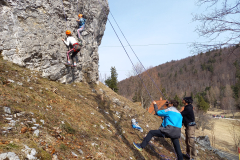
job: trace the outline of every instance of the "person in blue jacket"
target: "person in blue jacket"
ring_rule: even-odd
[[[79,29],[77,31],[79,40],[81,38],[81,34],[80,33],[85,29],[85,25],[86,19],[84,19],[82,14],[79,14],[78,17],[80,19],[75,20],[77,21],[79,25]]]
[[[167,109],[163,110],[159,110],[157,105],[155,101],[153,101],[155,112],[156,115],[159,116],[164,117],[163,120],[163,121],[159,129],[157,130],[150,130],[147,135],[144,139],[141,144],[135,143],[133,141],[134,146],[140,151],[147,146],[148,142],[150,141],[153,136],[170,138],[174,146],[178,159],[179,160],[183,160],[183,156],[181,150],[179,142],[179,139],[181,135],[182,119],[183,119],[181,114],[177,109],[179,102],[175,100],[171,100],[171,101],[166,103],[166,104],[168,107]]]

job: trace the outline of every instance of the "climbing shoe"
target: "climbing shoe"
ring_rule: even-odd
[[[63,63],[67,66],[71,66],[71,63]]]
[[[140,145],[141,144],[138,144],[134,142],[133,141],[133,145],[140,151],[142,151],[142,149]]]

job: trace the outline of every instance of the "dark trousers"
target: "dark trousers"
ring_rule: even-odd
[[[160,137],[164,137],[164,136],[161,132],[160,130],[151,130],[144,139],[143,142],[139,145],[143,148],[145,148],[153,136]],[[172,143],[173,143],[176,154],[177,154],[178,160],[183,160],[183,156],[181,150],[178,138],[171,138]]]
[[[77,45],[74,45],[72,49],[67,52],[67,58],[69,62],[70,60],[69,54],[70,56],[71,54],[71,58],[73,62],[77,62],[77,55],[76,57],[77,54],[80,50],[80,45],[76,44]]]

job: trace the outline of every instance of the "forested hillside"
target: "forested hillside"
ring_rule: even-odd
[[[159,99],[161,94],[148,75],[150,75],[164,94],[166,98],[172,98],[180,100],[183,96],[192,96],[195,98],[195,102],[201,103],[203,101],[207,106],[233,110],[239,109],[240,103],[240,49],[237,46],[226,48],[210,51],[209,52],[191,56],[181,60],[168,62],[165,63],[147,70],[147,72],[140,73],[146,87],[154,99]],[[143,84],[137,76],[132,76],[118,83],[119,89],[119,94],[124,96],[129,99],[142,102],[144,108],[149,106],[150,99],[143,85]],[[139,66],[137,70],[143,70]]]

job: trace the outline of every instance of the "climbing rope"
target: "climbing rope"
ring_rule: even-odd
[[[150,93],[146,87],[141,77],[133,63],[130,57],[123,44],[122,45],[122,41],[120,39],[111,22],[107,16],[107,14],[106,14],[104,9],[103,9],[103,5],[101,4],[99,0],[98,1],[100,5],[101,5],[103,10],[108,20],[116,35],[123,48],[129,59],[135,71],[138,75],[139,79],[141,80],[144,87],[152,101],[154,101]]]
[[[155,82],[149,74],[144,66],[138,57],[135,52],[126,38],[124,34],[119,26],[112,13],[111,14],[111,10],[110,13],[118,27],[124,38],[128,44],[134,54],[140,63],[141,65],[144,69],[149,77],[153,83],[157,88],[159,91],[163,96],[166,100],[167,100],[167,99],[159,88],[156,84]]]
[[[107,20],[108,20],[116,35],[123,48],[129,59],[133,67],[139,78],[142,82],[144,87],[152,101],[154,101],[151,95],[145,85],[139,73],[133,63],[129,55],[124,46],[117,33],[111,22],[108,17],[103,8],[103,6],[100,2],[99,0],[98,1],[101,6],[102,6],[102,10],[103,10],[107,18]],[[127,40],[125,36],[121,30],[119,26],[116,21],[111,12],[110,12],[116,23],[124,37],[128,44],[131,48],[137,58],[145,70],[146,71],[145,67],[143,65],[136,54],[135,53],[131,46]],[[165,99],[166,99],[166,98],[159,88],[157,86],[155,82],[151,77],[149,74],[148,75],[156,86]],[[174,147],[172,145],[175,154],[176,156],[177,157]]]

